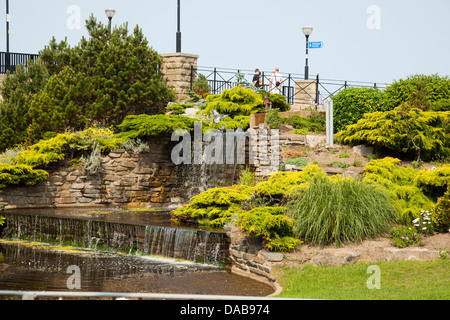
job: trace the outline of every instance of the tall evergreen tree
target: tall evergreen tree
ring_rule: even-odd
[[[4,107],[16,99],[21,99],[20,106],[23,117],[21,126],[7,124],[12,128],[18,128],[16,132],[5,131],[6,133],[0,136],[0,151],[19,143],[26,141],[30,143],[37,142],[47,131],[60,132],[83,129],[92,123],[104,125],[120,124],[127,115],[163,113],[168,102],[176,100],[174,91],[165,84],[159,71],[162,58],[150,45],[138,26],[130,33],[127,24],[117,27],[110,33],[109,28],[92,16],[86,22],[89,38],[83,37],[78,45],[71,49],[66,40],[57,43],[54,37],[40,53],[42,71],[47,76],[27,93],[27,84],[31,78],[30,70],[23,70],[24,74],[12,76],[19,85],[24,87],[18,97],[12,97],[8,94],[4,95],[5,101],[0,107],[0,114],[9,124],[10,118],[15,117],[14,108]]]

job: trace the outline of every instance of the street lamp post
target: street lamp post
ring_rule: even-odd
[[[9,23],[10,25],[9,3],[9,0],[6,0],[6,46],[5,65],[5,71],[8,70],[10,70],[10,43],[9,39],[10,29]]]
[[[180,0],[178,0],[177,7],[177,25],[176,44],[176,52],[179,53],[181,52],[181,34],[180,27],[181,29],[180,10]]]
[[[309,78],[309,68],[308,63],[309,45],[309,37],[311,34],[313,30],[313,27],[311,26],[306,26],[302,28],[302,30],[306,38],[306,55],[305,74],[305,80],[308,80]]]
[[[106,10],[105,8],[105,13],[109,20],[109,32],[111,35],[112,25],[112,19],[114,16],[116,12],[116,10],[112,8],[107,8]]]

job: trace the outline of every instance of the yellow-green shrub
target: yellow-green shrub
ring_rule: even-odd
[[[370,183],[375,183],[384,187],[395,201],[396,206],[401,213],[401,222],[408,224],[414,219],[417,218],[422,210],[426,210],[430,211],[433,206],[433,201],[424,193],[425,179],[429,172],[408,167],[400,167],[401,160],[390,157],[372,161],[365,167],[365,176],[364,181]],[[421,174],[421,178],[415,179]]]
[[[266,247],[272,250],[285,252],[292,250],[301,243],[301,241],[292,237],[293,233],[293,220],[284,214],[287,208],[279,207],[259,207],[248,211],[240,211],[237,223],[241,228],[241,230],[253,236],[260,237],[264,239]]]
[[[429,159],[448,156],[450,153],[450,144],[447,129],[445,128],[449,120],[450,112],[425,112],[416,108],[412,108],[405,110],[400,107],[393,110],[384,112],[377,112],[365,114],[364,117],[355,124],[347,126],[345,129],[337,133],[336,137],[340,143],[353,145],[362,144],[369,144],[405,153],[411,150],[415,150],[410,137],[412,136],[416,145],[421,149],[421,155],[425,158]]]
[[[251,198],[255,188],[248,186],[231,186],[233,187],[217,188],[213,188],[193,197],[190,204],[179,208],[171,212],[173,219],[181,221],[194,219],[198,223],[221,227],[226,223],[230,221],[235,214],[237,214],[241,207],[243,202]]]
[[[271,176],[268,181],[262,182],[257,185],[255,189],[258,194],[262,196],[267,196],[273,198],[280,198],[287,197],[304,188],[306,183],[317,177],[325,177],[326,173],[316,165],[312,164],[308,164],[302,171],[298,172],[278,172]]]
[[[423,190],[423,192],[434,200],[436,200],[444,194],[450,181],[450,164],[445,164],[442,166],[436,168],[432,170],[422,170],[418,172],[414,179],[414,184]]]
[[[437,228],[441,229],[442,231],[446,232],[450,231],[450,185],[447,190],[443,196],[439,198],[434,208],[433,208],[431,217]]]
[[[30,166],[21,164],[13,165],[2,163],[0,163],[0,191],[8,185],[33,185],[39,182],[44,181],[48,178],[48,173],[43,170],[38,170],[34,169]]]

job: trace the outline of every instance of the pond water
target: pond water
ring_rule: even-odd
[[[37,210],[8,210],[0,213],[7,218],[0,242],[0,290],[49,291],[59,291],[78,290],[84,291],[193,294],[234,295],[245,296],[266,296],[274,292],[268,285],[231,273],[224,263],[227,259],[220,254],[225,251],[227,243],[222,230],[204,228],[200,230],[189,226],[174,225],[167,211],[138,211],[93,209]],[[79,271],[79,287],[73,288],[74,270]],[[188,257],[201,262],[188,261]],[[125,250],[119,250],[125,245]]]

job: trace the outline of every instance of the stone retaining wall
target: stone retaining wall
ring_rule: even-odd
[[[173,145],[168,136],[161,136],[148,139],[148,143],[151,151],[139,154],[133,154],[123,149],[117,149],[103,157],[102,163],[98,172],[94,174],[88,174],[81,165],[75,168],[68,167],[68,163],[61,163],[51,171],[48,179],[34,186],[10,186],[0,193],[0,209],[48,207],[109,206],[144,206],[161,207],[183,205],[186,201],[182,194],[180,178],[170,156]]]
[[[275,295],[281,292],[281,288],[277,282],[275,277],[272,272],[271,262],[279,262],[283,260],[284,256],[283,254],[265,251],[262,244],[261,239],[250,236],[240,231],[240,227],[232,227],[227,229],[227,234],[230,238],[229,259],[232,265],[232,272],[250,278],[263,282],[272,286],[275,291],[272,295]]]

